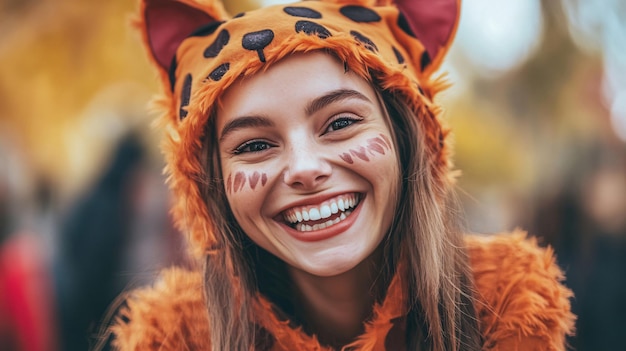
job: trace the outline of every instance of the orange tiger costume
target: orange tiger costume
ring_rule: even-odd
[[[445,84],[432,76],[441,63],[455,33],[459,14],[459,2],[454,0],[433,1],[426,4],[420,1],[361,0],[307,1],[295,4],[274,6],[229,17],[219,2],[184,0],[143,0],[138,25],[164,84],[164,96],[157,102],[164,113],[160,120],[168,135],[163,147],[167,161],[168,180],[176,198],[172,213],[182,231],[187,234],[194,253],[199,256],[220,249],[211,231],[211,221],[196,182],[203,172],[200,158],[201,140],[208,120],[224,91],[239,78],[260,72],[290,54],[318,50],[327,50],[337,56],[348,68],[369,81],[375,80],[381,87],[404,98],[425,129],[427,153],[431,156],[433,178],[446,190],[452,185],[447,137],[448,131],[439,117],[433,97]],[[570,313],[570,291],[559,283],[564,278],[555,263],[552,251],[541,249],[521,232],[489,238],[467,236],[466,241],[476,286],[477,309],[485,350],[563,350],[566,335],[572,333],[574,316]],[[134,291],[113,330],[116,336],[115,345],[121,350],[210,350],[207,312],[203,302],[202,273],[173,268],[164,272],[154,287]],[[401,274],[396,274],[381,305],[375,306],[373,316],[365,325],[365,332],[345,349],[357,350],[402,350],[404,302]],[[257,330],[257,350],[327,350],[315,338],[281,320],[274,312],[271,303],[262,296],[257,296],[252,313]]]

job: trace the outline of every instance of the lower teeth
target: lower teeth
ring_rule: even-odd
[[[333,220],[330,220],[323,223],[318,224],[310,225],[304,223],[300,223],[296,224],[295,228],[299,231],[303,232],[320,230],[329,227],[338,223],[342,221],[348,217],[351,213],[353,212],[349,210],[344,212],[338,217]]]

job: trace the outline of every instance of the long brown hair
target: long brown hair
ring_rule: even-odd
[[[435,181],[435,177],[445,179],[445,174],[433,174],[430,156],[426,151],[420,119],[428,116],[416,116],[402,98],[388,91],[377,90],[387,113],[400,164],[402,177],[400,195],[395,216],[383,247],[385,261],[381,267],[382,281],[388,284],[398,261],[406,265],[407,294],[408,298],[406,338],[408,350],[481,350],[481,340],[474,308],[473,284],[461,232],[457,224],[457,206],[452,190]],[[211,341],[214,350],[250,350],[255,345],[255,330],[251,320],[251,304],[257,293],[263,294],[293,321],[295,317],[290,282],[283,262],[251,242],[237,223],[226,199],[220,165],[214,115],[207,126],[201,158],[205,164],[206,176],[199,184],[213,222],[213,231],[219,246],[207,253],[204,266],[204,289],[211,331]]]
[[[445,179],[446,174],[434,174],[431,165],[433,161],[427,153],[420,121],[429,116],[416,116],[402,100],[389,91],[379,91],[380,95],[391,122],[394,141],[398,149],[402,178],[399,205],[391,232],[391,257],[401,257],[406,262],[408,287],[407,344],[409,350],[481,350],[481,339],[474,307],[473,282],[458,222],[458,204],[452,187],[447,188],[433,178]]]

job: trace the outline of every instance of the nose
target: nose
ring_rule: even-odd
[[[332,166],[319,150],[313,141],[308,141],[300,139],[289,148],[287,160],[287,164],[284,171],[283,177],[284,181],[288,186],[302,190],[313,190],[321,185],[328,179],[332,172]]]

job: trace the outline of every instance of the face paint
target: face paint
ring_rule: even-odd
[[[260,175],[256,170],[252,175],[250,175],[248,179],[249,179],[250,188],[253,190],[254,190],[256,186],[258,181],[259,181]]]
[[[263,187],[267,181],[267,177],[266,173],[260,173],[257,171],[253,172],[251,175],[247,175],[243,172],[237,171],[233,180],[232,174],[229,175],[225,183],[226,192],[229,194],[238,192],[244,189],[247,180],[248,183],[251,190],[255,190],[260,180]]]
[[[351,157],[350,154],[346,153],[342,153],[344,154],[339,155],[341,159],[350,164],[353,164],[354,162]]]
[[[361,146],[357,149],[358,150],[352,149],[349,150],[351,154],[357,157],[362,160],[369,162],[369,158],[367,157],[366,150],[367,150],[365,147]]]
[[[229,174],[229,175],[226,182],[226,191],[229,195],[231,193],[232,187],[232,174]]]
[[[389,140],[387,136],[381,133],[381,134],[378,135],[382,138],[386,145],[388,149],[391,149],[391,145],[392,145],[391,141]]]
[[[349,153],[343,153],[339,155],[342,160],[349,164],[353,164],[354,162],[352,155],[364,161],[368,162],[371,160],[367,155],[369,151],[370,156],[376,156],[376,152],[381,155],[385,155],[385,150],[391,150],[389,140],[386,136],[381,133],[378,137],[367,139],[367,146],[360,146],[354,149],[349,149]]]
[[[245,174],[242,172],[236,172],[233,184],[233,192],[235,193],[241,190],[245,184],[246,180]]]
[[[368,150],[377,152],[378,153],[384,155],[385,153],[385,149],[388,149],[387,145],[381,137],[375,137],[377,138],[372,138],[367,140],[368,142],[368,147],[367,145]]]

